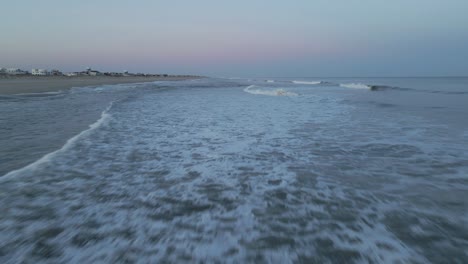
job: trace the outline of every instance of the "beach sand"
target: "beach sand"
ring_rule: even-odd
[[[183,80],[199,78],[199,77],[172,76],[164,77],[125,76],[114,77],[106,76],[78,76],[74,77],[60,76],[22,76],[20,77],[0,77],[0,94],[10,94],[33,93],[50,92],[64,90],[74,87],[94,86],[101,85],[132,83],[138,83],[158,81],[168,81]]]

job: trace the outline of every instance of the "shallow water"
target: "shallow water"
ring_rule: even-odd
[[[468,127],[467,121],[468,79],[435,80],[438,85],[431,79],[296,79],[249,80],[206,79],[193,81],[158,83],[151,85],[91,88],[41,97],[18,96],[0,99],[1,121],[0,171],[7,175],[0,177],[0,259],[4,263],[51,261],[79,263],[128,261],[145,263],[149,261],[189,262],[202,261],[273,263],[303,262],[307,263],[380,262],[436,262],[463,263],[468,261]],[[378,85],[402,89],[369,90],[365,85]]]

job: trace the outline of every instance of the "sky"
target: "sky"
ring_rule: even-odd
[[[86,0],[74,1],[52,0],[24,0],[20,1],[3,1],[0,8],[0,67],[18,67],[28,70],[32,68],[57,68],[67,71],[77,71],[89,67],[105,71],[122,71],[154,73],[189,74],[224,77],[269,77],[433,76],[468,76],[468,0],[460,0],[238,0],[234,1],[214,0],[173,0],[169,1],[149,0]]]

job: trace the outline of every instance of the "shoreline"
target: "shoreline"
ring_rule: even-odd
[[[19,77],[16,76],[12,77],[0,77],[0,95],[10,95],[26,93],[56,92],[63,90],[68,90],[74,87],[80,87],[106,85],[133,83],[141,83],[159,81],[177,81],[204,78],[203,77],[193,76],[170,76],[166,77],[125,76],[114,77],[108,76],[78,76],[74,77],[60,76],[23,76]]]

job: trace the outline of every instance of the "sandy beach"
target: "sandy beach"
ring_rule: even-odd
[[[75,77],[57,76],[48,76],[44,77],[32,76],[23,76],[21,77],[8,77],[10,78],[0,77],[0,94],[9,94],[32,93],[50,92],[69,89],[73,87],[77,87],[92,86],[110,84],[137,83],[160,81],[171,81],[192,79],[197,77],[176,76],[160,77],[128,76],[119,77],[101,76],[79,76]]]

